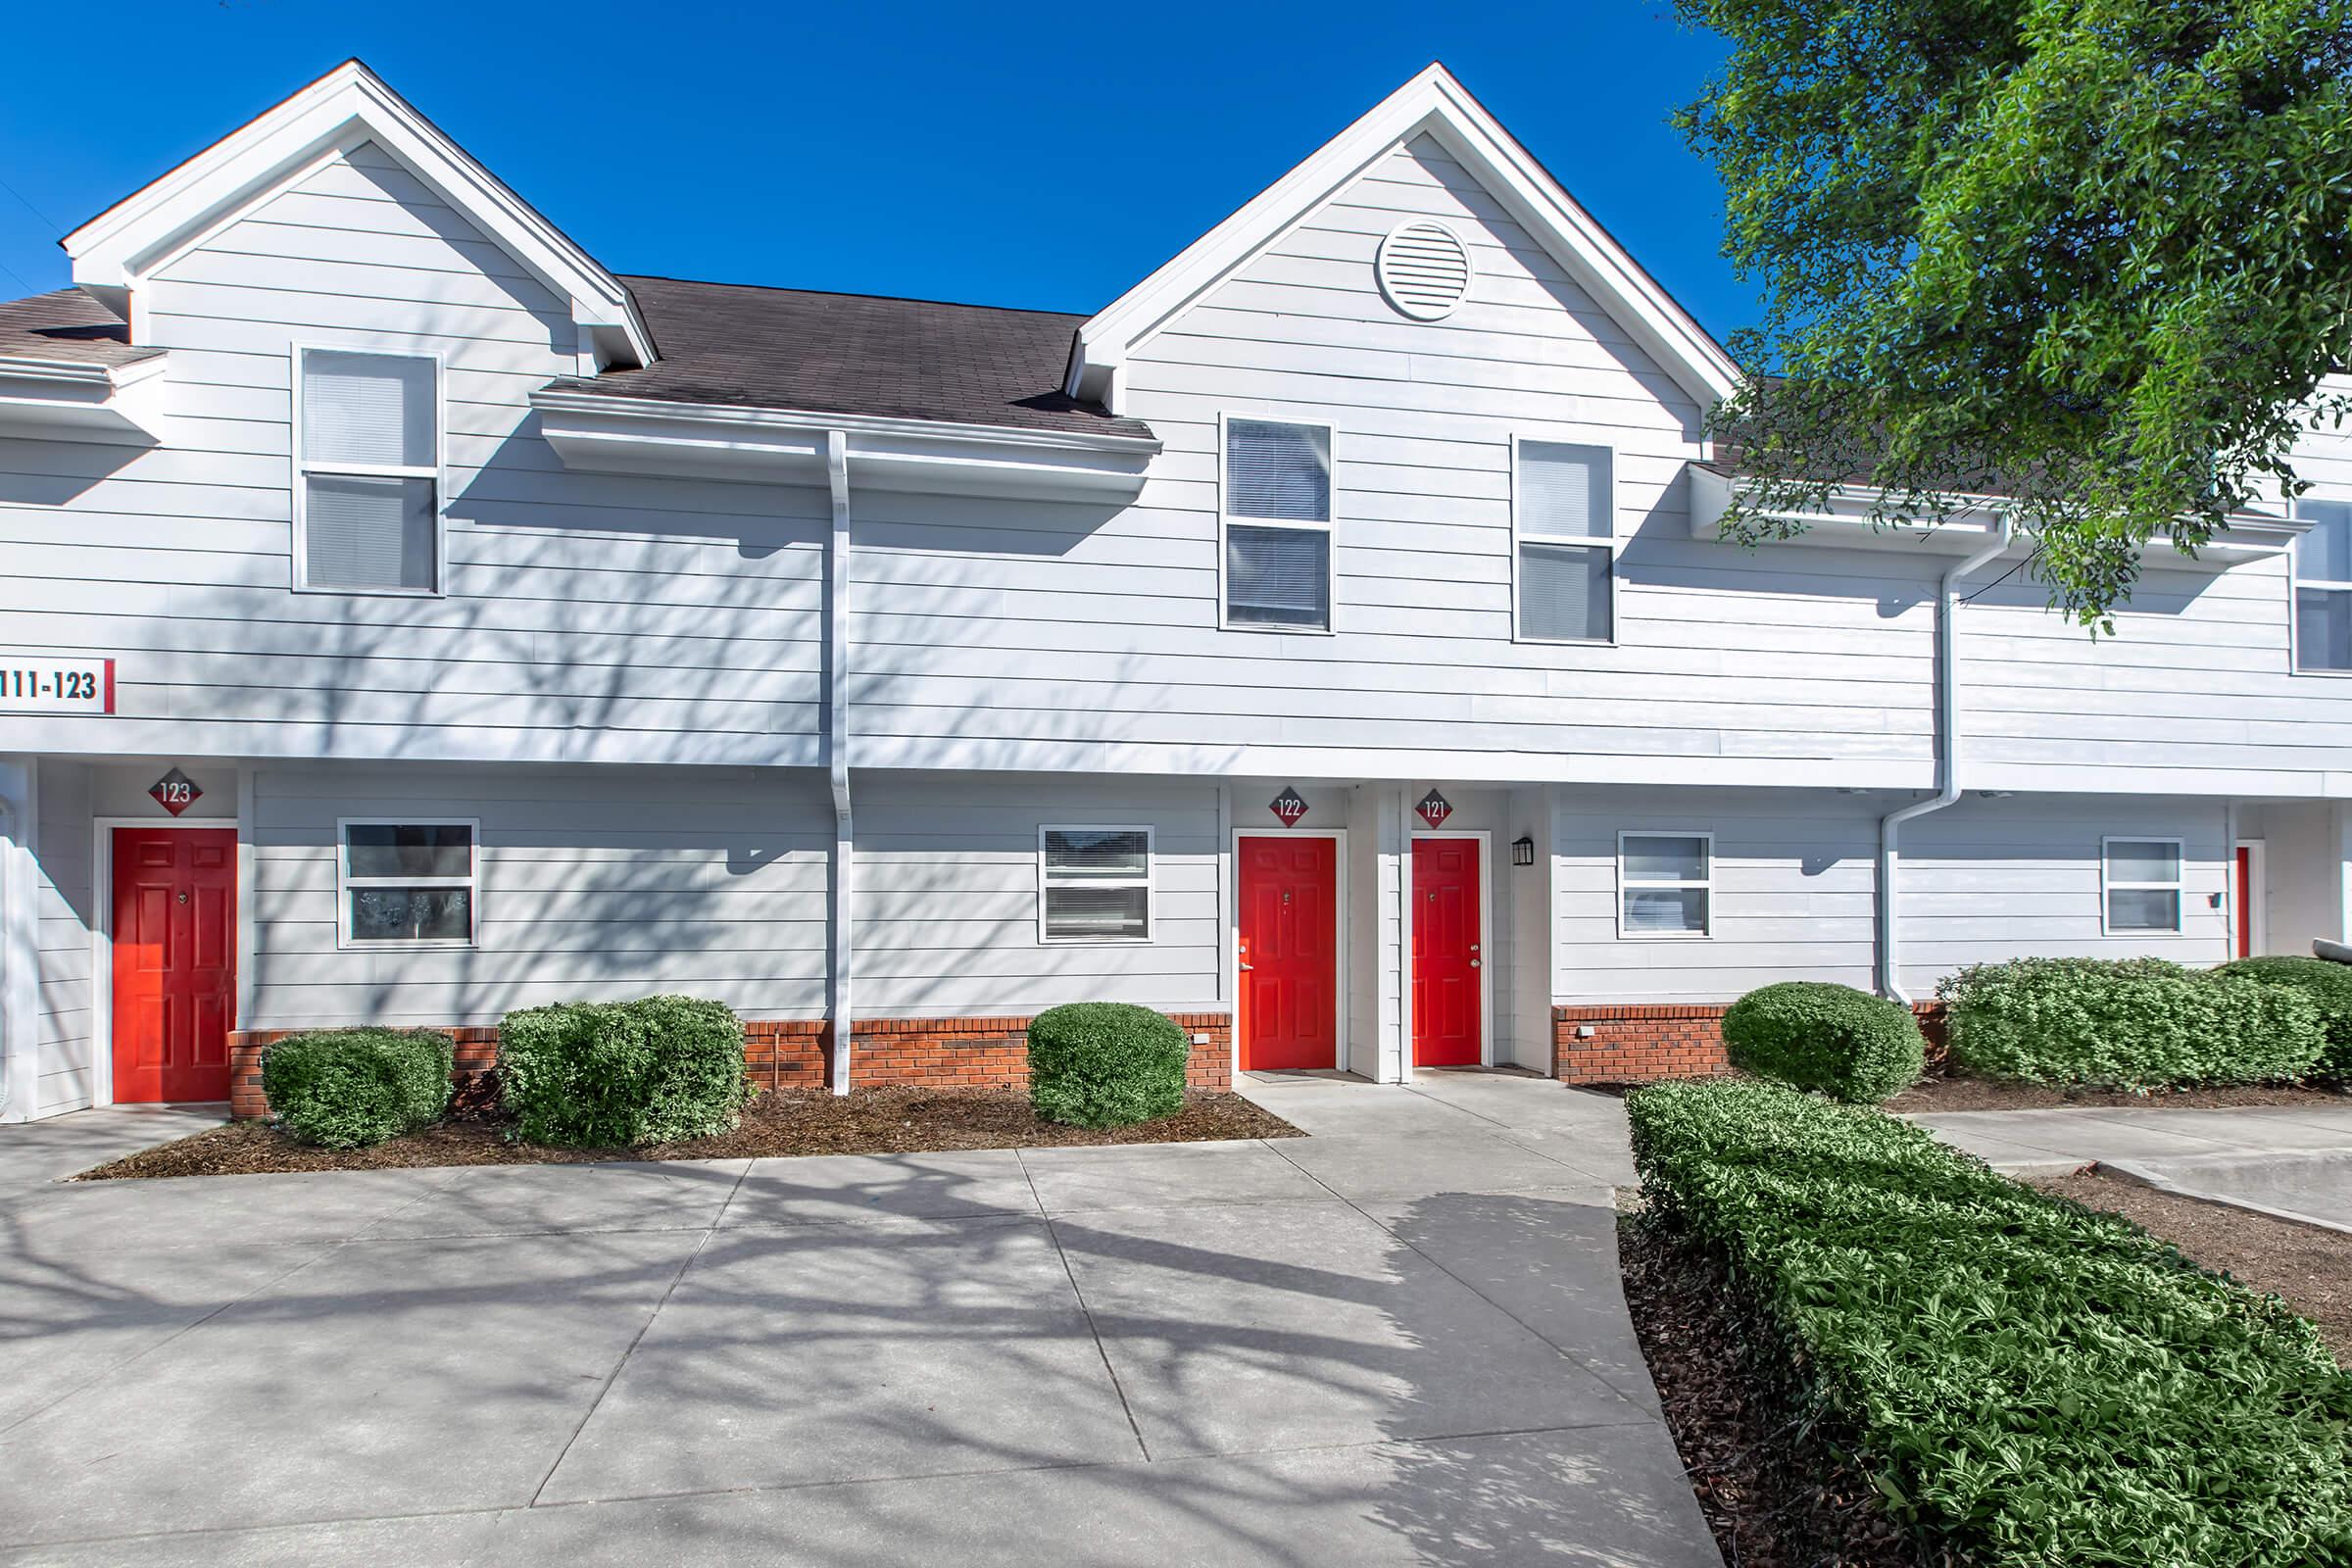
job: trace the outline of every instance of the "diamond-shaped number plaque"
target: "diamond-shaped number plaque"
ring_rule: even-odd
[[[1269,803],[1269,808],[1276,817],[1287,825],[1295,825],[1307,813],[1308,806],[1306,800],[1292,786],[1286,788]]]
[[[173,816],[180,814],[201,798],[202,790],[178,768],[174,767],[151,786],[148,792],[153,799]]]

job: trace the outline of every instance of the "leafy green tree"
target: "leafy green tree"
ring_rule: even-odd
[[[1946,519],[1972,491],[2011,494],[2054,606],[2096,628],[2129,597],[2144,542],[2165,531],[2193,551],[2235,510],[2301,490],[2289,455],[2299,432],[2352,410],[2344,381],[2323,382],[2352,353],[2352,0],[1675,0],[1680,15],[1730,39],[1728,64],[1677,121],[1720,173],[1729,195],[1728,256],[1764,290],[1763,321],[1730,345],[1752,378],[1719,417],[1757,482],[1725,521],[1729,535],[1752,543],[1795,532],[1785,514],[1818,509],[1838,479],[1867,487],[1876,522]]]

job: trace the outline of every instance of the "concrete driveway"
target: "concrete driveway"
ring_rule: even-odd
[[[1629,1179],[1620,1106],[1539,1080],[1448,1075],[1420,1090],[1304,1079],[1250,1087],[1312,1140],[901,1156],[210,1178],[59,1186],[50,1178],[167,1134],[160,1120],[111,1112],[0,1131],[0,1563],[896,1563],[1718,1564],[1656,1407],[1619,1295],[1609,1184]]]

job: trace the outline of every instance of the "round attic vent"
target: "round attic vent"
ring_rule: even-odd
[[[1381,242],[1376,259],[1376,273],[1383,294],[1399,313],[1417,320],[1432,321],[1449,315],[1467,296],[1472,276],[1471,260],[1466,245],[1452,229],[1435,220],[1421,220],[1401,223]]]

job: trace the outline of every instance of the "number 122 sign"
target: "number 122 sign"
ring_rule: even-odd
[[[115,710],[115,660],[109,659],[84,660],[32,658],[28,660],[0,655],[0,712],[59,714],[112,714]]]

